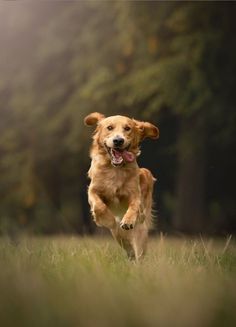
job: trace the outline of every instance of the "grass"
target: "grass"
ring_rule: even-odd
[[[194,239],[172,239],[160,237],[150,240],[148,254],[140,264],[135,264],[127,260],[125,254],[111,238],[57,238],[23,238],[16,244],[5,238],[0,239],[0,325],[4,327],[11,326],[82,326],[132,326],[136,327],[147,326],[236,326],[236,247],[234,240]]]

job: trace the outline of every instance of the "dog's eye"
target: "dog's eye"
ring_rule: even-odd
[[[129,126],[125,126],[124,129],[126,131],[130,131],[131,128]]]
[[[113,131],[113,126],[110,125],[106,128],[111,131],[112,129]]]

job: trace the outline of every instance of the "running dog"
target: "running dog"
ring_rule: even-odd
[[[93,137],[93,141],[90,153],[91,161],[91,166],[87,174],[91,180],[88,190],[88,198],[92,215],[96,224],[110,229],[113,236],[126,251],[129,258],[138,261],[145,253],[148,235],[148,231],[151,227],[152,223],[152,197],[153,187],[155,179],[149,170],[144,168],[139,168],[136,160],[138,155],[140,154],[139,145],[144,138],[158,139],[159,135],[159,128],[148,122],[143,122],[123,116],[118,115],[107,117],[100,113],[94,112],[85,117],[84,122],[87,126],[96,126]]]

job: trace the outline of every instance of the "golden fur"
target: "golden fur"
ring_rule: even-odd
[[[153,185],[155,180],[150,171],[144,168],[139,168],[136,159],[140,152],[139,145],[142,140],[147,137],[155,139],[159,137],[159,131],[157,127],[147,122],[142,122],[123,116],[113,116],[105,118],[105,116],[99,113],[92,113],[84,119],[85,124],[89,126],[96,125],[96,129],[93,136],[93,142],[90,153],[91,159],[91,166],[89,170],[88,175],[91,180],[88,190],[88,198],[94,220],[97,225],[109,228],[113,236],[126,251],[130,259],[134,259],[138,260],[145,252],[149,228],[151,227],[151,221],[152,199]],[[123,145],[117,149],[114,145],[114,138],[122,138]]]

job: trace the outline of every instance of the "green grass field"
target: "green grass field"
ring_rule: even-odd
[[[23,238],[16,244],[5,238],[0,239],[0,326],[118,326],[190,326],[236,326],[236,245],[234,240],[194,239],[175,239],[159,237],[150,239],[148,253],[143,261],[137,264],[127,261],[125,253],[110,237],[102,238],[57,237],[59,238]]]

